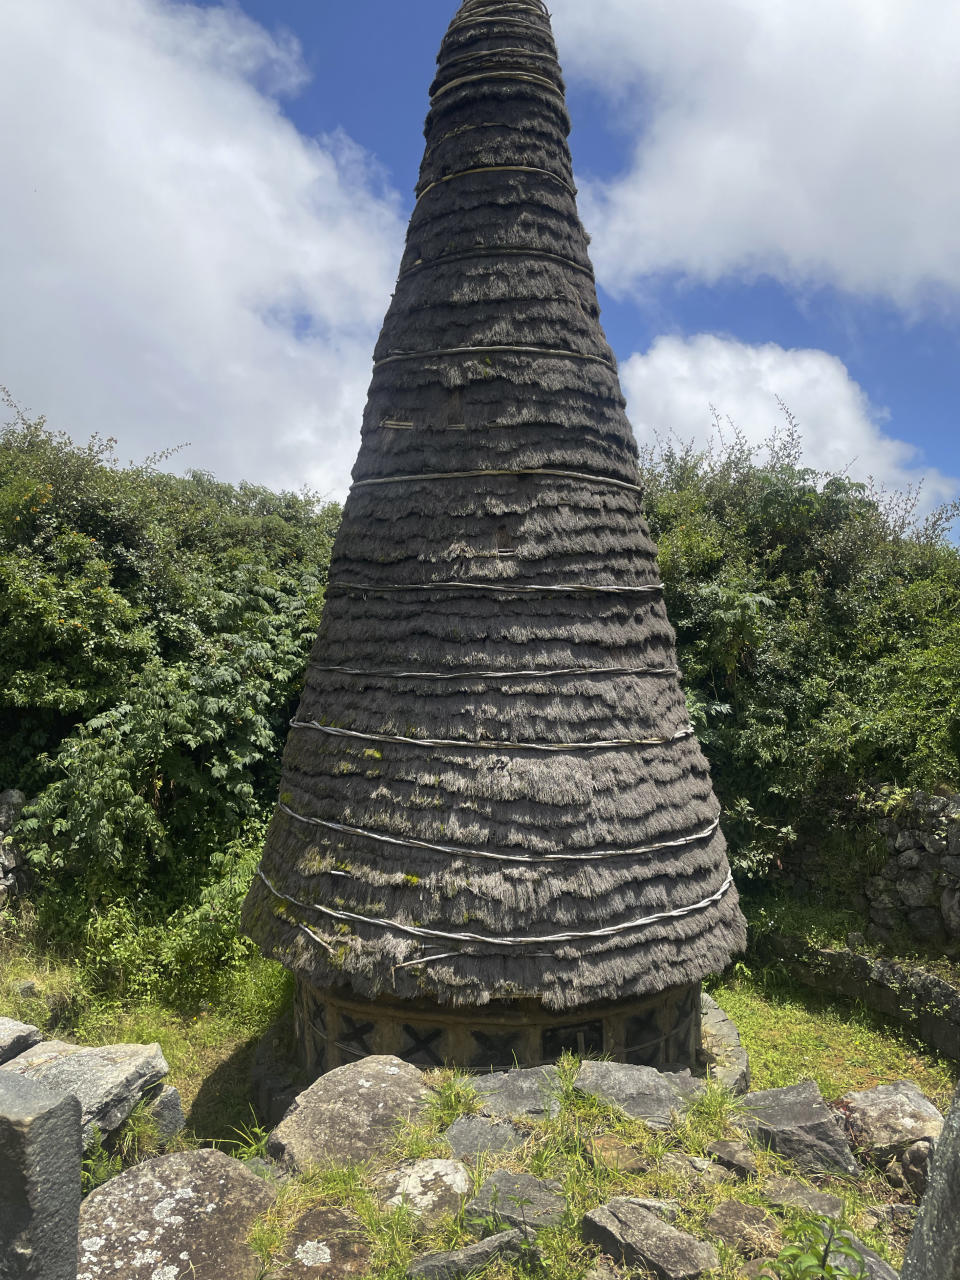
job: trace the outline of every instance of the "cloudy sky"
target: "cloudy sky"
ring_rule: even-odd
[[[432,62],[457,0],[238,0],[229,4],[154,0],[4,0],[0,8],[0,280],[0,379],[19,403],[82,440],[94,432],[117,437],[124,460],[187,444],[168,466],[343,496],[356,449],[373,345],[394,283],[419,160]],[[637,435],[706,439],[713,408],[759,442],[779,423],[778,396],[801,422],[808,463],[900,486],[923,480],[927,503],[959,493],[960,305],[960,7],[931,0],[551,0],[555,31],[568,82],[575,167],[601,289],[604,325],[617,353]]]

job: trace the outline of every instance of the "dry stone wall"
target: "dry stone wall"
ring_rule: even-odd
[[[864,892],[870,920],[868,939],[883,943],[896,934],[906,934],[927,945],[940,946],[960,940],[960,795],[941,797],[917,795],[907,816],[884,818],[881,823],[881,833],[886,844],[887,857],[879,873],[865,880]]]
[[[800,982],[831,996],[844,996],[904,1026],[936,1051],[960,1061],[960,990],[935,974],[885,958],[861,954],[849,949],[821,948],[798,936],[765,935],[755,940],[753,954],[763,963],[779,967]]]

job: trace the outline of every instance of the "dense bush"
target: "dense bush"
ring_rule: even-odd
[[[734,430],[728,441],[705,451],[662,444],[643,458],[647,513],[656,539],[691,708],[722,798],[735,866],[743,873],[761,873],[793,839],[820,839],[835,826],[856,824],[873,792],[882,787],[960,788],[960,550],[948,539],[957,504],[916,520],[917,495],[885,495],[843,476],[823,475],[801,467],[798,433],[788,414],[788,427],[757,455]]]
[[[242,960],[245,946],[236,939],[237,909],[275,793],[282,746],[318,621],[339,508],[312,497],[219,483],[206,474],[175,476],[160,470],[165,458],[122,468],[108,440],[79,447],[11,408],[15,415],[0,439],[0,788],[17,785],[36,797],[20,831],[36,876],[40,917],[46,936],[82,954],[96,980],[116,991],[184,984],[184,976]],[[656,538],[691,709],[714,770],[735,866],[742,876],[764,874],[789,843],[856,826],[871,790],[884,786],[934,788],[960,786],[960,552],[948,539],[955,508],[916,522],[911,497],[886,497],[842,476],[819,475],[800,466],[797,432],[789,427],[758,456],[738,436],[707,451],[662,445],[642,458],[648,517]]]
[[[203,473],[177,477],[158,470],[163,459],[121,468],[108,440],[79,447],[18,413],[0,440],[0,786],[17,785],[36,798],[21,831],[40,886],[56,890],[41,900],[54,933],[68,940],[105,916],[160,924],[172,913],[194,910],[215,881],[224,851],[267,811],[275,793],[281,749],[321,610],[327,565],[340,510],[313,497],[218,483]]]

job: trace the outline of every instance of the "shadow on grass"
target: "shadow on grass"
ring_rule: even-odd
[[[187,1124],[201,1141],[215,1140],[220,1142],[238,1137],[244,1128],[248,1129],[258,1121],[252,1110],[250,1071],[258,1043],[258,1037],[252,1037],[216,1066],[214,1070],[203,1080],[187,1115]]]

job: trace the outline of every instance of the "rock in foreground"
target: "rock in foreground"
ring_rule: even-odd
[[[512,1230],[491,1236],[477,1243],[460,1250],[429,1255],[416,1261],[408,1267],[406,1274],[411,1280],[456,1280],[460,1277],[472,1275],[495,1259],[511,1261],[521,1258],[532,1247],[526,1235],[521,1230]]]
[[[844,1207],[842,1199],[813,1189],[798,1181],[786,1178],[772,1178],[765,1183],[763,1193],[768,1202],[776,1208],[800,1210],[813,1216],[836,1220],[842,1216]]]
[[[163,1080],[169,1069],[158,1044],[126,1044],[92,1048],[56,1041],[39,1043],[16,1058],[0,1067],[0,1071],[12,1071],[43,1084],[57,1092],[70,1094],[77,1098],[81,1105],[84,1146],[89,1146],[98,1130],[103,1134],[111,1134],[128,1117],[145,1092]]]
[[[580,1068],[573,1086],[577,1091],[599,1097],[603,1102],[620,1108],[630,1116],[644,1121],[652,1129],[665,1129],[669,1127],[674,1112],[682,1111],[691,1099],[703,1090],[703,1084],[688,1072],[664,1073],[650,1067],[616,1063],[586,1061]]]
[[[744,1099],[743,1123],[765,1145],[779,1155],[792,1160],[802,1169],[812,1172],[824,1171],[857,1174],[859,1169],[835,1115],[827,1106],[816,1084],[809,1080],[795,1086],[752,1093]]]
[[[498,1121],[482,1116],[470,1116],[457,1119],[443,1135],[449,1144],[454,1155],[461,1158],[474,1158],[484,1152],[498,1152],[514,1150],[523,1145],[527,1135],[509,1121]]]
[[[288,1238],[285,1251],[286,1259],[279,1274],[285,1280],[349,1280],[369,1274],[371,1251],[361,1221],[343,1208],[322,1207],[306,1213],[295,1225]]]
[[[515,1116],[538,1120],[555,1117],[559,1111],[560,1078],[556,1068],[551,1066],[542,1066],[534,1068],[514,1070],[489,1075],[475,1083],[476,1091],[482,1101],[484,1111],[487,1115],[505,1118]]]
[[[413,1117],[430,1095],[421,1071],[393,1056],[372,1056],[326,1073],[298,1097],[268,1140],[269,1155],[298,1172],[315,1163],[360,1163],[387,1151],[392,1144],[398,1124]]]
[[[446,1214],[456,1214],[471,1185],[470,1174],[460,1161],[439,1159],[423,1159],[406,1163],[377,1175],[374,1180],[382,1207],[389,1210],[404,1205],[428,1227]]]
[[[178,1280],[181,1276],[196,1280],[257,1280],[262,1266],[245,1242],[254,1220],[268,1209],[276,1196],[266,1183],[248,1172],[240,1162],[211,1149],[160,1157],[130,1169],[91,1193],[81,1206],[79,1239],[80,1251],[79,1280]]]
[[[837,1105],[855,1145],[868,1151],[876,1162],[885,1163],[895,1156],[902,1155],[908,1147],[919,1141],[937,1142],[943,1127],[943,1116],[912,1082],[900,1081],[893,1084],[878,1086],[870,1090],[850,1092],[839,1099]]]
[[[0,1074],[0,1276],[5,1280],[77,1280],[77,1214],[79,1209],[81,1164],[80,1107],[75,1097],[57,1093],[32,1080],[13,1073]]]
[[[26,1024],[7,1018],[0,1018],[0,1065],[18,1056],[38,1043],[42,1037],[37,1027],[30,1024]]]
[[[477,1196],[465,1206],[465,1216],[468,1222],[475,1223],[491,1222],[514,1227],[539,1229],[559,1224],[565,1211],[565,1202],[558,1183],[544,1181],[525,1173],[518,1174],[502,1169],[492,1174],[483,1184]]]
[[[696,1280],[720,1266],[718,1254],[713,1247],[671,1226],[627,1199],[614,1199],[585,1216],[582,1228],[583,1237],[588,1242],[597,1244],[605,1253],[624,1263],[629,1270],[645,1269],[659,1280]]]

